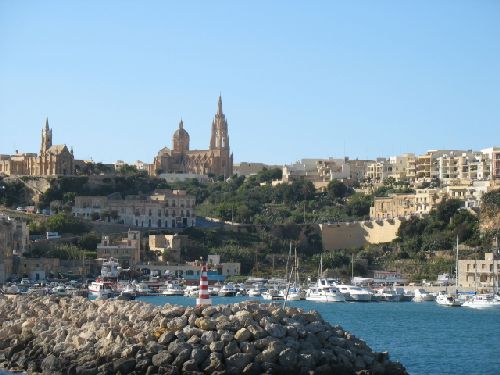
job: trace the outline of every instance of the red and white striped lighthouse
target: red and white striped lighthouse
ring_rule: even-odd
[[[208,281],[207,268],[206,264],[203,264],[201,268],[200,282],[199,289],[199,297],[196,301],[196,305],[197,307],[202,306],[206,306],[211,305],[211,299],[208,290]]]

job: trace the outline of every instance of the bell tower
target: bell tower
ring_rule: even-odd
[[[222,99],[220,94],[218,101],[218,109],[216,114],[212,122],[211,138],[210,143],[210,150],[216,150],[214,149],[223,150],[229,150],[228,124],[222,109]]]
[[[42,139],[41,144],[40,155],[42,155],[46,153],[48,149],[52,146],[52,129],[49,128],[48,118],[46,118],[45,126],[42,130]]]

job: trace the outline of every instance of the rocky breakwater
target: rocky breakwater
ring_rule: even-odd
[[[325,322],[317,312],[293,307],[282,308],[275,305],[248,302],[199,308],[168,305],[157,307],[147,303],[134,301],[89,301],[80,297],[70,298],[17,296],[9,299],[0,296],[0,367],[11,369],[23,369],[30,373],[83,375],[110,374],[259,374],[264,373],[285,374],[406,374],[404,367],[396,362],[391,362],[387,353],[374,353],[364,342],[341,328]]]

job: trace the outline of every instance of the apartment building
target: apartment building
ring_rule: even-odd
[[[134,266],[140,262],[141,240],[141,232],[139,231],[129,230],[126,237],[117,239],[109,235],[103,235],[101,241],[97,246],[97,257],[102,259],[115,258],[122,267],[126,268]]]
[[[86,219],[91,219],[97,216],[106,221],[124,224],[137,227],[154,228],[182,228],[195,226],[196,222],[195,211],[195,198],[189,195],[183,190],[174,190],[163,189],[157,190],[152,194],[145,196],[127,196],[123,200],[120,194],[112,194],[106,197],[98,196],[77,196],[75,199],[75,204],[72,210],[74,216]]]

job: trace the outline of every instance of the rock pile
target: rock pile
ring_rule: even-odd
[[[375,353],[361,340],[337,326],[330,325],[315,311],[306,312],[299,308],[249,302],[200,308],[169,305],[157,307],[147,303],[134,301],[89,301],[83,298],[37,297],[19,296],[8,298],[0,296],[0,368],[21,369],[33,373],[81,375],[130,374],[262,374],[407,374],[400,363],[390,361],[387,353]]]

